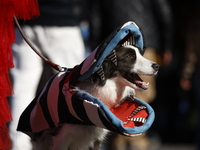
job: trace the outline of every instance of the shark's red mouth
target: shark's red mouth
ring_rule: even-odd
[[[116,115],[116,117],[117,117],[123,122],[123,126],[126,127],[132,127],[141,126],[145,124],[147,117],[148,119],[148,114],[147,109],[146,107],[140,104],[135,102],[133,97],[131,96],[122,102],[122,104],[120,104],[120,106],[111,109],[112,113]]]

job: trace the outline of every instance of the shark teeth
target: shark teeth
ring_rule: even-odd
[[[138,106],[138,108],[137,108],[132,112],[128,118],[132,117],[133,116],[139,112],[140,111],[144,109],[146,109],[146,107],[144,106]]]
[[[110,54],[109,53],[108,57],[117,67],[117,58],[115,50],[112,50]]]
[[[104,79],[105,81],[105,76],[104,71],[102,65],[97,71],[97,73],[103,81]]]
[[[135,40],[133,36],[131,36],[128,40],[123,43],[122,46],[133,45],[135,45]]]
[[[134,95],[129,95],[126,100],[130,101],[131,102],[135,101],[134,100]]]
[[[146,120],[145,118],[132,118],[127,120],[137,122],[142,122],[143,124],[147,121]]]
[[[131,115],[127,117],[127,121],[123,122],[123,124],[126,124],[130,121],[136,122],[140,122],[144,124],[145,124],[146,120],[146,118],[140,118],[142,117],[136,118],[131,118],[138,113],[140,111],[146,109],[146,107],[144,106],[139,106],[130,114]]]
[[[129,120],[130,121],[136,122],[140,122],[144,124],[145,124],[146,120],[145,118],[132,118],[128,119],[125,123],[124,121],[123,124],[127,124]]]

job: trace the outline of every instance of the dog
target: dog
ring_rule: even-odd
[[[80,90],[89,93],[93,96],[98,98],[111,110],[115,108],[119,107],[124,100],[127,95],[135,95],[135,91],[144,91],[148,89],[148,83],[145,82],[138,76],[141,75],[153,76],[157,74],[159,68],[158,64],[147,59],[142,56],[138,48],[134,46],[130,45],[123,46],[119,45],[114,48],[113,52],[116,58],[113,62],[108,55],[106,58],[105,58],[101,66],[101,71],[97,71],[89,78],[83,81],[77,82],[73,87],[72,91]],[[108,133],[108,130],[95,126],[69,124],[65,123],[54,131],[43,131],[36,139],[36,144],[35,148],[38,150],[80,150],[99,149],[102,142],[105,138]],[[133,119],[128,121],[134,121]]]

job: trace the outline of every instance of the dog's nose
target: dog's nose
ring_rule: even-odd
[[[157,63],[153,63],[152,66],[152,68],[156,71],[160,70],[159,69],[159,65]]]

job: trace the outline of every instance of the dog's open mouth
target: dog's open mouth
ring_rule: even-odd
[[[135,84],[139,91],[140,90],[147,90],[148,88],[149,83],[144,82],[138,75],[139,74],[131,73],[125,73],[124,75],[123,73],[123,77],[127,80],[133,84]]]
[[[132,96],[128,97],[117,107],[111,109],[112,113],[116,115],[116,117],[117,117],[123,122],[123,126],[126,127],[131,127],[140,126],[144,125],[148,116],[148,114],[146,106],[144,106],[134,101],[134,97]]]

